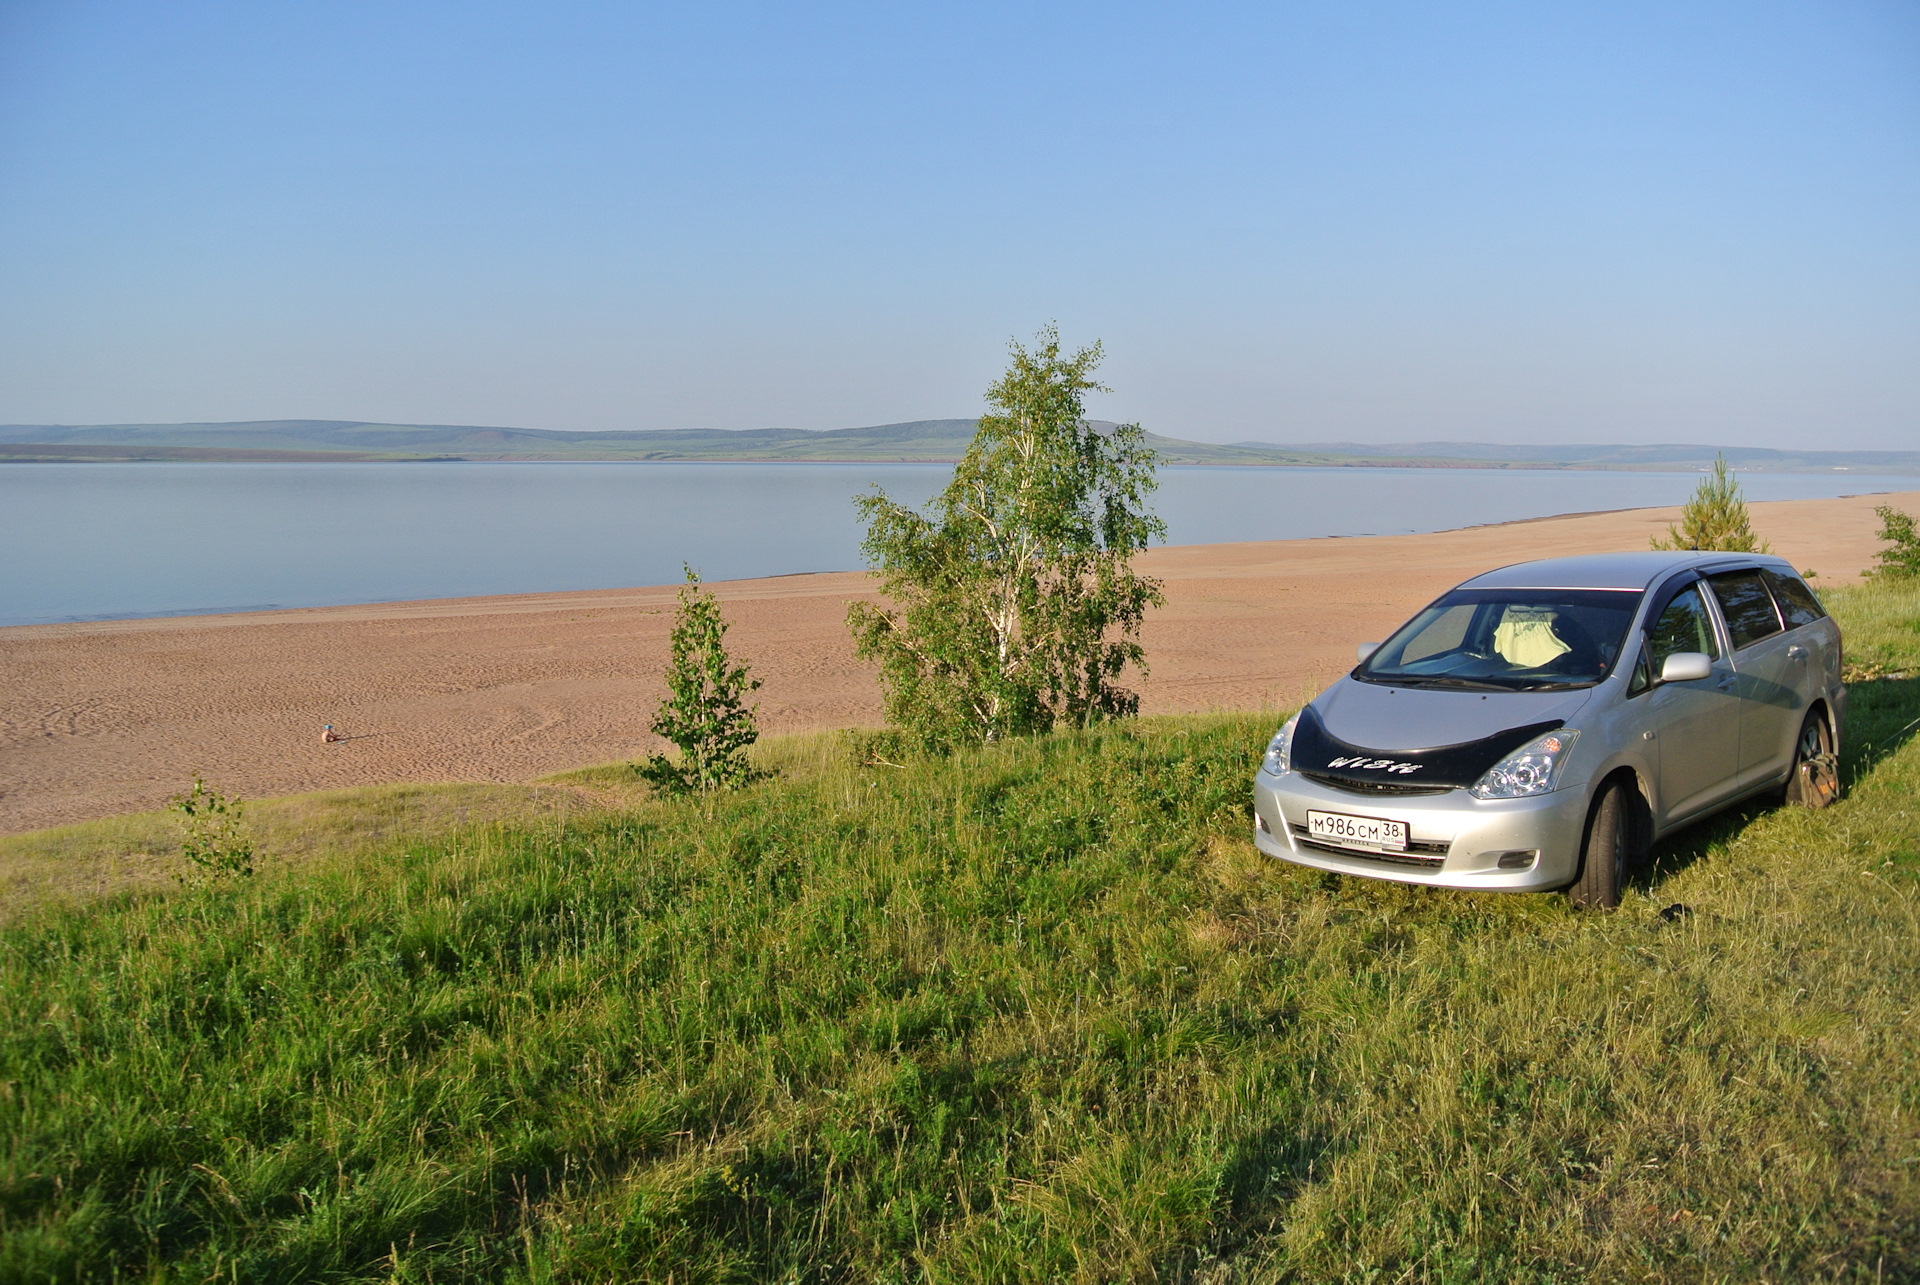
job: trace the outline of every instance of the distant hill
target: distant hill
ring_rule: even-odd
[[[951,461],[962,455],[976,428],[973,419],[939,419],[833,430],[644,430],[585,432],[488,426],[390,424],[358,421],[283,420],[218,423],[0,426],[0,462],[219,460],[346,461],[499,460],[612,461]],[[1201,443],[1147,435],[1167,463],[1307,466],[1686,470],[1707,467],[1719,449],[1741,470],[1920,473],[1920,451],[1786,451],[1689,445],[1622,446],[1592,445],[1520,447],[1479,443],[1431,442],[1388,445],[1341,443],[1286,445],[1258,442]]]
[[[937,460],[958,458],[974,432],[975,420],[926,421],[820,432],[791,429],[731,430],[669,430],[582,432],[486,426],[408,425],[350,421],[289,420],[228,423],[142,424],[82,426],[0,425],[0,458],[180,459],[174,452],[219,452],[256,457],[265,452],[370,460]]]
[[[1648,470],[1694,469],[1710,466],[1718,453],[1736,468],[1760,471],[1848,471],[1904,473],[1920,470],[1920,451],[1787,451],[1755,447],[1719,447],[1697,444],[1614,445],[1589,444],[1525,446],[1443,441],[1384,445],[1328,443],[1287,446],[1253,442],[1237,443],[1244,448],[1319,453],[1346,458],[1426,458],[1465,462],[1506,464],[1524,460],[1531,466]]]

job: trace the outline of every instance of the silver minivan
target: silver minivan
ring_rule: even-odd
[[[1758,555],[1647,552],[1570,557],[1512,565],[1472,578],[1430,604],[1382,644],[1360,647],[1360,664],[1285,723],[1269,745],[1254,783],[1255,841],[1270,856],[1327,871],[1450,888],[1520,891],[1566,888],[1576,904],[1615,907],[1628,874],[1653,841],[1730,805],[1767,793],[1818,806],[1838,792],[1837,758],[1845,712],[1840,631],[1788,562]]]

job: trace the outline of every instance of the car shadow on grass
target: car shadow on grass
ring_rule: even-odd
[[[1840,773],[1844,792],[1870,777],[1876,767],[1920,733],[1920,677],[1878,678],[1850,685]],[[1746,826],[1782,805],[1777,795],[1767,793],[1684,829],[1654,845],[1650,858],[1630,882],[1637,888],[1651,889],[1737,837]]]
[[[1847,712],[1843,736],[1841,772],[1843,784],[1849,786],[1869,775],[1879,763],[1900,749],[1920,731],[1920,677],[1882,677],[1849,684]]]
[[[1686,828],[1655,844],[1648,860],[1630,881],[1632,886],[1649,891],[1683,871],[1713,851],[1731,842],[1747,825],[1782,805],[1776,795],[1770,794],[1746,802]]]

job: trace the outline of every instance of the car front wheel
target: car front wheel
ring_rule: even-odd
[[[1616,780],[1606,786],[1591,814],[1581,860],[1580,875],[1567,891],[1570,902],[1578,908],[1611,909],[1618,907],[1635,852],[1637,829],[1633,795],[1624,782]]]

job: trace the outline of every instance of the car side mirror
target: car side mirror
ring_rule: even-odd
[[[1376,642],[1365,642],[1357,646],[1357,658],[1359,662],[1365,662],[1378,648],[1380,644]]]
[[[1706,654],[1695,652],[1680,652],[1667,655],[1659,678],[1662,683],[1684,682],[1704,679],[1710,675],[1712,662]]]

